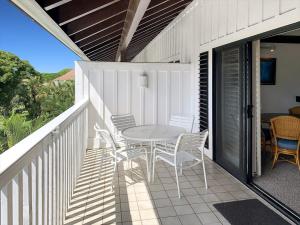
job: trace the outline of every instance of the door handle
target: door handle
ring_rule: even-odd
[[[249,118],[253,118],[253,105],[248,105],[247,108],[247,117]]]

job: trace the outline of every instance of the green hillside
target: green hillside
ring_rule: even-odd
[[[49,81],[56,79],[56,78],[61,76],[65,74],[71,70],[70,68],[67,68],[63,69],[55,73],[41,73],[42,77],[43,75],[44,80]]]

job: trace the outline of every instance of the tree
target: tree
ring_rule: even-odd
[[[21,114],[12,114],[9,118],[5,119],[3,119],[2,126],[7,139],[7,144],[9,148],[13,146],[31,133],[31,129],[32,125],[31,126],[31,121],[26,120],[26,116]]]
[[[64,82],[51,82],[44,85],[44,88],[42,92],[40,102],[41,100],[41,107],[42,115],[45,116],[49,119],[51,119],[57,116],[66,110],[71,106],[74,104],[75,89],[74,85],[74,81],[66,81]]]
[[[20,88],[22,88],[21,83],[24,79],[28,79],[37,76],[41,75],[26,61],[21,60],[16,56],[8,52],[0,51],[0,110],[1,114],[5,116],[9,116],[12,111],[13,106],[12,101],[20,92]]]

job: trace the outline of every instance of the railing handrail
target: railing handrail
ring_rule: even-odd
[[[11,174],[10,168],[14,167],[28,154],[34,149],[34,147],[50,134],[64,124],[64,122],[73,118],[84,109],[87,105],[89,100],[85,99],[80,101],[52,120],[34,132],[12,147],[0,155],[0,188],[7,179],[7,176],[4,180],[2,176],[6,176],[6,173],[9,169],[8,176],[12,177],[16,174]]]

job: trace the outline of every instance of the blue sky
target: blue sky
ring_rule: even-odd
[[[28,60],[38,72],[56,72],[65,68],[74,68],[74,60],[79,60],[79,57],[39,25],[33,21],[19,9],[9,2],[9,0],[0,0],[0,50],[8,51],[18,56],[24,60]]]

